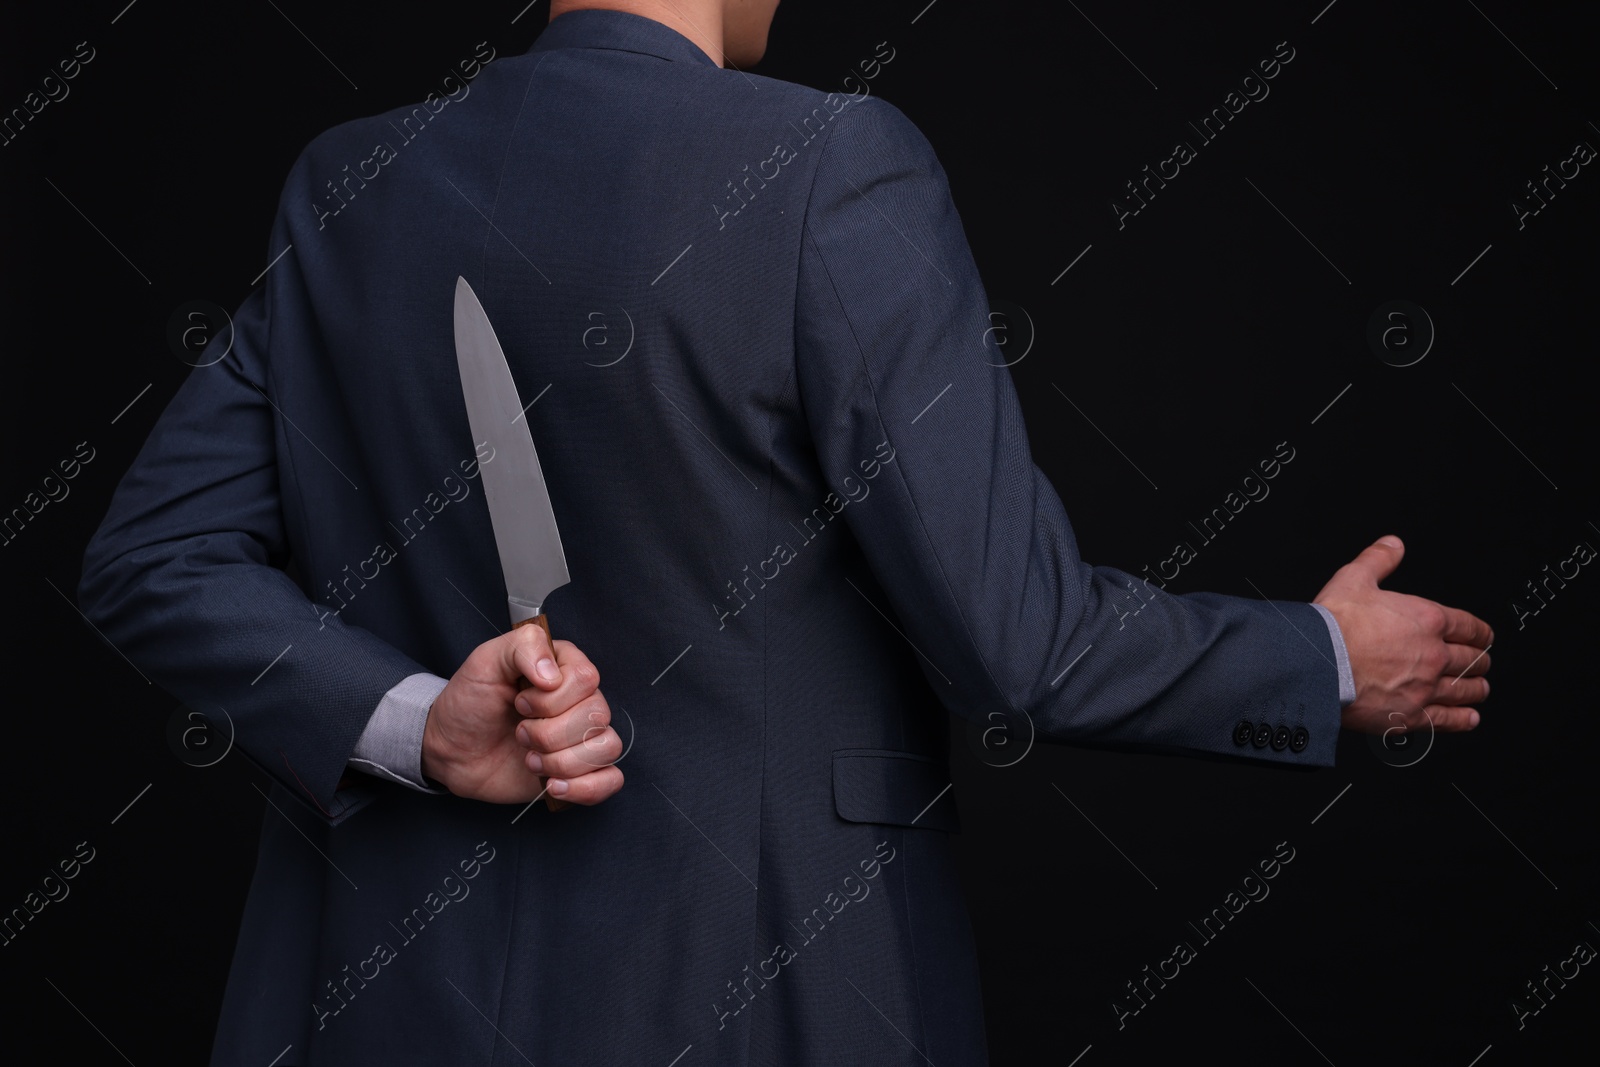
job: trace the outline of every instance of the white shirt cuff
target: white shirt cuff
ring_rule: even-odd
[[[449,791],[431,783],[422,774],[422,743],[424,727],[432,704],[447,684],[447,680],[427,672],[407,676],[384,695],[358,740],[348,763],[350,768],[427,793],[444,794]]]
[[[1327,625],[1336,656],[1336,663],[1339,679],[1339,699],[1341,708],[1355,701],[1356,693],[1353,673],[1348,657],[1347,649],[1337,622],[1331,611],[1319,604],[1312,604],[1322,615]]]

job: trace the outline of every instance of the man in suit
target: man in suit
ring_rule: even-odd
[[[1044,740],[1328,767],[1339,729],[1471,728],[1487,689],[1489,627],[1469,614],[1377,587],[1400,560],[1399,542],[1380,541],[1336,573],[1313,604],[1166,592],[1080,558],[1061,500],[1031,459],[1016,397],[989,332],[988,304],[937,157],[898,109],[866,94],[828,94],[744,72],[762,53],[775,0],[615,0],[553,4],[550,24],[526,56],[478,56],[459,95],[344,124],[313,140],[289,173],[267,251],[276,261],[236,316],[229,356],[192,374],[161,417],[88,550],[80,595],[86,613],[142,670],[198,709],[224,709],[242,750],[275,780],[212,1062],[334,1063],[976,1064],[986,1059],[974,951],[946,840],[958,823],[945,766],[945,713],[1027,723]],[[450,313],[457,276],[471,281],[505,346],[563,535],[572,577],[544,605],[562,642],[504,628],[504,587],[478,476],[495,457],[470,435],[457,375]],[[578,805],[559,814],[528,804],[547,789]]]

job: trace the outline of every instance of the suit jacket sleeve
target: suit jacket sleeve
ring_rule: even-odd
[[[232,346],[225,359],[194,369],[170,402],[113,496],[108,513],[87,548],[78,599],[87,618],[139,669],[183,702],[217,720],[220,707],[235,730],[235,746],[330,822],[343,817],[353,806],[334,793],[358,739],[386,692],[426,668],[379,638],[318,607],[284,569],[291,557],[284,508],[300,507],[291,472],[280,467],[280,440],[298,432],[275,390],[270,357],[271,280],[245,300],[233,320]],[[287,244],[281,211],[272,253]]]
[[[1084,562],[1057,491],[1033,462],[1015,389],[991,336],[988,303],[943,172],[928,141],[896,107],[871,97],[836,118],[822,147],[803,229],[796,308],[797,377],[802,406],[825,477],[850,503],[843,512],[935,692],[957,713],[981,719],[1028,720],[1040,739],[1110,747],[1242,756],[1293,764],[1332,765],[1339,720],[1339,686],[1330,631],[1311,604],[1164,592],[1125,572]],[[1259,742],[1241,723],[1268,723],[1273,742]]]

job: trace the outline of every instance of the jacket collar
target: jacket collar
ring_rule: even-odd
[[[718,66],[712,58],[686,37],[662,23],[639,15],[610,9],[584,8],[563,13],[552,19],[530,48],[528,54],[559,48],[595,48],[620,50],[654,56],[670,61],[695,63]]]

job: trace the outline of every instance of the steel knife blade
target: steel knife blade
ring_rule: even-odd
[[[552,590],[571,581],[552,505],[516,385],[496,334],[478,298],[464,277],[457,278],[454,311],[455,342],[460,377],[474,443],[488,442],[494,458],[479,467],[504,578],[511,620],[514,625],[540,620],[544,601]]]

